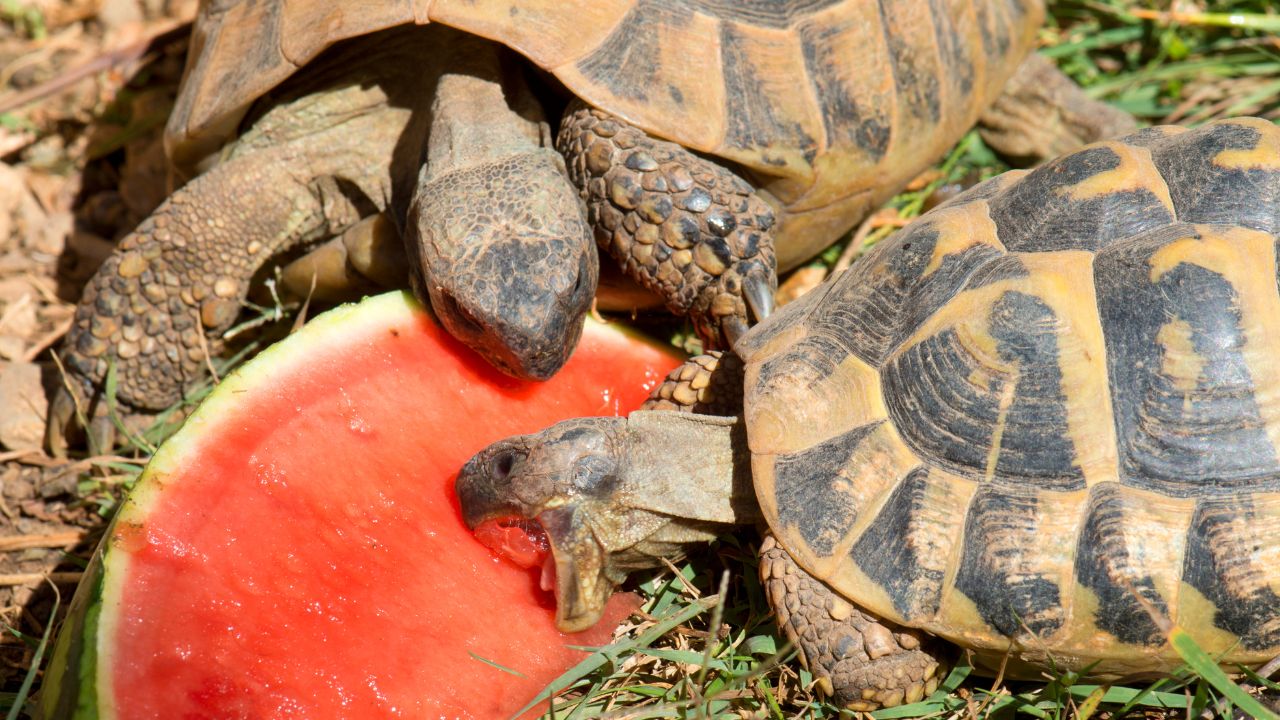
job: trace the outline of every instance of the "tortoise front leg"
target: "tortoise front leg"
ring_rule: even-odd
[[[867,711],[918,701],[935,691],[944,673],[941,643],[920,631],[891,624],[865,612],[799,567],[771,534],[767,534],[761,546],[760,574],[769,601],[785,634],[800,650],[802,661],[814,676],[821,691],[849,709]]]
[[[656,139],[620,119],[577,102],[565,112],[556,146],[564,154],[570,176],[581,190],[598,245],[609,252],[642,285],[664,298],[671,311],[691,318],[707,349],[727,348],[748,328],[750,319],[761,320],[771,312],[777,283],[775,254],[770,231],[775,221],[773,211],[748,183],[722,167],[673,143]]]

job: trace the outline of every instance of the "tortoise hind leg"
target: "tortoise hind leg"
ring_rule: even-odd
[[[802,661],[815,677],[822,692],[853,711],[868,711],[918,701],[935,691],[944,673],[940,643],[920,631],[891,624],[866,613],[799,567],[771,534],[766,534],[760,551],[760,574],[768,598],[786,635],[800,650]]]
[[[1003,92],[981,116],[979,128],[984,141],[1004,156],[1032,164],[1074,151],[1083,145],[1135,132],[1138,127],[1136,119],[1131,115],[1105,103],[1091,98],[1047,58],[1033,53],[1021,65],[1006,85]]]
[[[584,198],[598,245],[615,257],[629,275],[663,298],[672,312],[690,316],[707,349],[728,348],[748,326],[750,317],[760,321],[772,311],[776,286],[776,260],[770,231],[775,221],[772,209],[749,184],[728,170],[673,143],[654,138],[618,118],[576,102],[564,114],[556,146],[564,154],[569,173]]]

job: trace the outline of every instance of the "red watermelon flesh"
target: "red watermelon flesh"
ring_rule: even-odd
[[[72,707],[105,718],[506,718],[584,655],[565,646],[603,643],[607,637],[564,636],[553,628],[554,599],[539,588],[539,574],[498,559],[464,527],[452,490],[455,473],[475,451],[504,436],[535,431],[566,417],[623,413],[639,405],[677,360],[671,352],[605,326],[589,325],[577,353],[554,379],[543,384],[517,382],[494,371],[446,334],[404,294],[391,294],[326,313],[225,380],[154,458],[121,511],[102,551],[99,584],[78,594],[75,611],[85,614],[60,641],[43,702],[60,718]]]

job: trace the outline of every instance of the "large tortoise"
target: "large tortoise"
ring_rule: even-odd
[[[576,343],[598,279],[593,236],[676,312],[689,313],[708,347],[723,347],[771,310],[776,264],[788,269],[824,247],[953,144],[987,106],[1026,54],[1044,13],[1042,0],[967,0],[956,2],[841,0],[643,0],[518,0],[348,4],[322,0],[205,2],[196,25],[182,91],[167,128],[167,148],[180,168],[219,163],[173,196],[120,245],[86,289],[64,349],[65,364],[88,389],[100,387],[114,362],[119,400],[134,408],[162,409],[181,399],[240,312],[251,279],[269,258],[294,245],[342,235],[302,269],[303,281],[346,283],[354,265],[381,279],[394,275],[374,261],[405,238],[415,289],[453,333],[511,376],[543,380],[557,370]],[[547,70],[581,101],[564,110],[557,144],[588,208],[585,218],[544,119],[558,114],[564,100],[529,88],[521,65],[478,37],[497,39]],[[1117,114],[1087,102],[1063,136],[1107,132]],[[65,393],[54,406],[51,430],[70,420],[72,406]],[[1043,94],[1044,72],[1031,72],[1024,87]],[[356,222],[385,209],[392,222]]]
[[[1166,639],[1168,627],[1179,626],[1224,664],[1258,664],[1280,654],[1280,298],[1276,246],[1280,236],[1280,128],[1261,119],[1236,119],[1195,129],[1156,127],[1068,154],[1032,172],[1015,171],[993,179],[925,215],[843,273],[752,329],[735,347],[746,368],[741,418],[656,411],[569,421],[538,434],[500,441],[470,460],[457,483],[467,523],[535,521],[549,538],[562,628],[588,626],[624,574],[736,524],[763,518],[769,532],[759,570],[781,627],[797,643],[819,686],[858,710],[915,699],[934,688],[943,661],[936,637],[973,650],[978,664],[1022,677],[1050,667],[1112,678],[1169,673],[1181,663]],[[686,367],[659,395],[691,407],[730,386],[709,380],[704,360]]]

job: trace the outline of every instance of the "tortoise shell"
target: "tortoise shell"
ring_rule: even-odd
[[[166,130],[169,155],[179,167],[189,168],[230,139],[250,104],[335,42],[401,24],[439,22],[504,43],[554,75],[579,97],[660,137],[741,163],[787,208],[778,262],[786,268],[818,251],[953,145],[974,122],[1029,50],[1044,13],[1044,0],[592,0],[421,0],[352,4],[325,0],[211,0],[204,3],[194,29],[184,84]]]
[[[1125,675],[1180,665],[1166,640],[1167,621],[1188,630],[1205,650],[1226,662],[1259,663],[1280,654],[1280,298],[1277,286],[1277,239],[1280,234],[1280,128],[1262,119],[1237,119],[1195,129],[1160,127],[1084,148],[1030,172],[1015,171],[992,179],[922,217],[842,274],[751,331],[738,348],[747,365],[745,411],[758,499],[775,534],[802,566],[849,598],[886,618],[945,637],[997,665],[1010,647],[1033,664]]]

